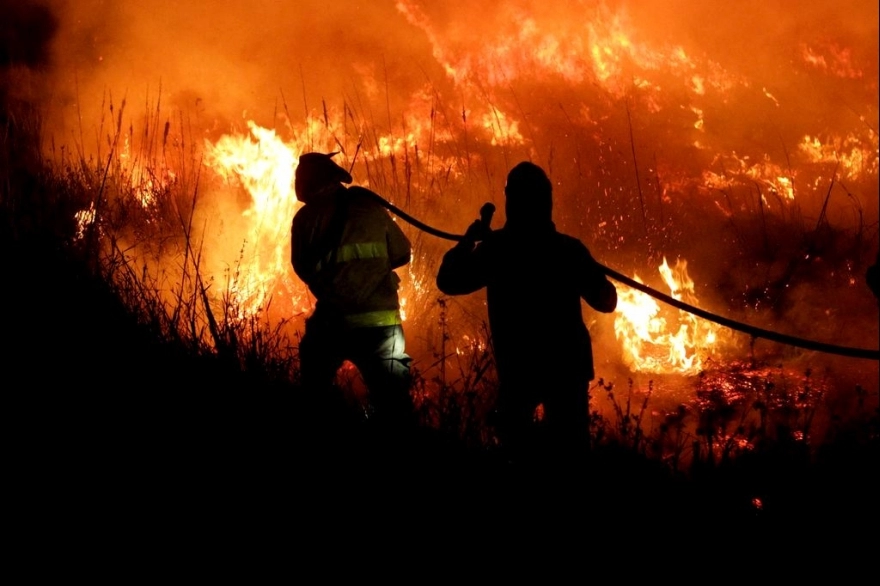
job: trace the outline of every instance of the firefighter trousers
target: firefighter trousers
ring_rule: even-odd
[[[406,354],[404,332],[401,325],[373,327],[349,327],[341,321],[313,315],[306,322],[305,332],[300,344],[299,351],[302,385],[308,393],[329,394],[318,399],[326,405],[342,401],[341,392],[334,384],[339,369],[347,359],[359,370],[369,394],[369,411],[374,418],[394,423],[410,423],[414,412],[410,394],[411,378],[411,357]]]

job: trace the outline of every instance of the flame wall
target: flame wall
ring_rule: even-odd
[[[498,225],[503,221],[502,189],[507,169],[528,158],[545,167],[554,179],[557,227],[583,238],[600,260],[624,272],[637,271],[648,282],[663,256],[687,258],[696,289],[706,308],[810,337],[869,347],[876,346],[877,324],[863,326],[865,313],[876,311],[860,279],[877,246],[878,188],[878,4],[868,0],[800,3],[658,0],[592,2],[568,0],[479,3],[458,1],[300,2],[195,0],[55,1],[47,4],[58,20],[51,74],[42,78],[34,96],[45,106],[50,140],[90,152],[105,148],[107,105],[127,100],[127,115],[170,122],[171,132],[192,143],[214,145],[228,135],[249,136],[248,122],[273,131],[292,149],[342,149],[358,183],[367,184],[429,224],[451,232],[462,232],[485,200],[499,204]],[[410,232],[418,247],[407,281],[410,316],[427,351],[432,350],[436,318],[431,275],[448,243]],[[244,215],[253,205],[236,189],[207,182],[204,187],[221,238],[212,243],[215,267],[230,266],[250,232]],[[616,356],[611,323],[594,323],[602,353]],[[811,237],[824,224],[835,228],[818,244]],[[859,244],[842,251],[841,233]],[[461,300],[463,315],[483,311]],[[748,311],[770,309],[770,317]],[[540,308],[524,308],[525,319]],[[287,227],[290,217],[272,219]]]

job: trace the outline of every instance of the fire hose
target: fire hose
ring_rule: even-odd
[[[599,263],[601,268],[607,276],[669,305],[720,325],[749,335],[754,339],[761,338],[792,346],[824,353],[833,354],[847,357],[880,360],[880,350],[848,347],[820,342],[784,334],[760,328],[717,315],[686,303],[653,289],[610,268]],[[453,241],[461,241],[465,236],[439,230],[420,221],[376,194],[372,194],[377,202],[394,214],[420,230],[437,237]],[[495,210],[494,204],[486,203],[480,210],[481,221],[488,227]]]

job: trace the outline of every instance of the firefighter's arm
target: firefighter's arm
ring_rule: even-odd
[[[440,291],[448,295],[459,295],[473,293],[486,285],[485,273],[481,268],[483,253],[480,246],[475,247],[473,241],[466,239],[459,242],[444,255],[436,279],[437,286]]]
[[[593,308],[599,312],[610,313],[616,309],[618,299],[616,287],[607,277],[601,267],[584,246],[581,253],[582,257],[579,272],[581,279],[579,286],[582,298]]]
[[[590,295],[586,299],[591,306],[598,311],[605,313],[610,313],[616,310],[617,304],[617,291],[614,285],[604,274],[600,274],[596,281],[596,285],[591,291]]]

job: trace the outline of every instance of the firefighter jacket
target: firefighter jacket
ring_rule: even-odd
[[[379,197],[362,187],[340,185],[336,189],[309,199],[293,218],[291,233],[291,259],[294,271],[316,298],[315,314],[343,319],[349,327],[368,327],[400,324],[398,289],[400,280],[393,270],[408,264],[411,256],[410,241],[384,208],[372,198]]]
[[[540,371],[576,366],[584,369],[589,381],[595,377],[590,335],[583,319],[581,300],[585,300],[592,308],[605,313],[613,312],[617,303],[616,289],[584,244],[576,238],[557,232],[551,220],[546,223],[524,227],[512,227],[510,222],[503,228],[490,233],[477,245],[463,241],[444,255],[437,277],[438,288],[446,294],[455,295],[471,293],[485,287],[490,330],[500,382],[515,381],[519,377],[540,377]]]

